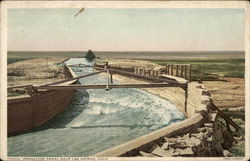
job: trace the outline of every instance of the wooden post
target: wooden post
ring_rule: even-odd
[[[110,77],[110,81],[112,85],[113,83],[113,77],[112,76],[113,74],[111,72]]]
[[[176,65],[176,75],[178,78],[179,74],[179,65]]]
[[[167,73],[166,74],[170,75],[170,65],[167,65]]]
[[[31,96],[34,96],[34,91],[33,86],[27,86],[27,94]]]
[[[185,77],[183,75],[184,70],[183,67],[185,66],[181,65],[181,78]]]
[[[187,113],[187,107],[188,93],[188,83],[185,89],[184,88],[185,92],[185,100],[184,104],[185,108],[185,112]]]
[[[189,81],[190,83],[192,78],[191,77],[191,70],[192,68],[190,63],[189,68]]]
[[[173,75],[173,69],[174,65],[171,65],[171,75]]]
[[[159,70],[156,70],[156,77],[159,77]]]
[[[163,70],[161,69],[159,70],[158,71],[158,76],[163,74]]]
[[[143,69],[140,69],[140,75],[144,74],[143,73]]]
[[[109,73],[109,69],[107,69],[107,74],[108,74],[107,78],[107,82],[106,89],[109,89],[110,77],[109,79],[110,74]]]
[[[184,71],[185,79],[187,79],[187,65],[184,66]]]

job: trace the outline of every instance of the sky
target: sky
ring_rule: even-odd
[[[128,9],[110,8],[85,8],[85,10],[76,17],[73,17],[80,9],[8,9],[8,51],[85,51],[89,49],[96,51],[244,51],[244,9],[187,9],[165,8],[132,8]]]

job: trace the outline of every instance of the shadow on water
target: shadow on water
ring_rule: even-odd
[[[55,116],[55,117],[48,121],[44,124],[34,129],[33,131],[38,131],[47,129],[52,128],[65,128],[67,124],[68,124],[75,118],[82,113],[82,112],[87,106],[89,102],[89,95],[87,91],[83,89],[78,89],[75,93],[71,102],[71,103],[67,109],[61,113]]]
[[[110,128],[117,127],[124,128],[128,128],[132,129],[140,127],[145,127],[149,128],[155,125],[153,124],[149,125],[102,125],[88,126],[71,127],[72,129],[76,129],[89,128]]]
[[[50,120],[41,125],[30,130],[12,135],[11,136],[21,135],[22,134],[35,132],[48,129],[51,128],[63,128],[75,118],[82,113],[82,112],[87,106],[89,102],[89,95],[87,91],[83,89],[78,89],[74,94],[74,95],[70,104],[64,111],[60,113],[55,116]]]

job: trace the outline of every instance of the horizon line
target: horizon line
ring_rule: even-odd
[[[107,51],[109,50],[105,51],[99,51],[91,50],[94,52],[245,52],[245,50],[213,50],[197,51],[117,51],[113,50]],[[7,52],[86,52],[89,50],[53,50],[49,51],[39,50],[33,50],[35,51],[29,50],[16,50],[10,51],[12,50],[7,50]]]

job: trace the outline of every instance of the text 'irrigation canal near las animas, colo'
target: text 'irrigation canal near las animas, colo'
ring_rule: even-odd
[[[8,139],[8,156],[22,156],[67,157],[76,156],[74,157],[88,156],[131,140],[148,133],[184,119],[184,117],[182,113],[178,111],[176,107],[168,101],[139,89],[113,89],[109,91],[105,91],[105,89],[93,89],[83,90],[81,89],[76,92],[72,102],[66,110],[49,121],[40,127],[37,128],[28,133],[10,137]],[[79,80],[81,84],[106,84],[107,79],[105,75],[96,75]],[[72,69],[75,71],[77,75],[82,75],[93,72],[93,69],[88,67],[73,67]],[[87,63],[84,58],[72,58],[65,63],[68,65],[72,64]]]

